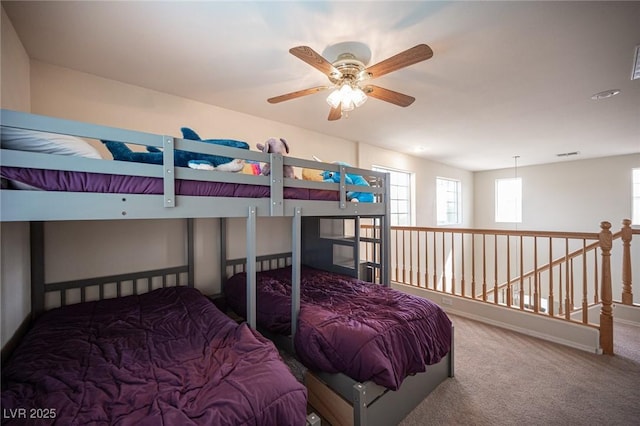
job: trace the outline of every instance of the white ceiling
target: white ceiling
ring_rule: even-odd
[[[21,2],[1,1],[30,57],[41,61],[160,91],[350,140],[373,144],[474,171],[511,167],[517,154],[521,166],[640,152],[640,80],[631,81],[635,45],[640,45],[640,2],[488,2],[385,1],[353,2],[233,2],[201,1]],[[433,58],[373,80],[374,84],[416,97],[415,103],[406,109],[372,98],[345,119],[328,122],[327,91],[277,104],[268,104],[266,98],[329,83],[322,73],[287,52],[292,46],[307,45],[322,55],[331,45],[347,41],[363,43],[372,51],[369,66],[422,42],[434,49]],[[593,93],[620,88],[620,95],[599,101],[590,100]],[[557,157],[558,153],[579,151],[575,157]]]

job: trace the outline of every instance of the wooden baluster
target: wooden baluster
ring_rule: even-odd
[[[598,259],[597,248],[593,250],[594,254],[594,280],[595,284],[594,295],[594,302],[595,304],[599,303],[600,299],[599,292],[599,278]]]
[[[582,270],[583,280],[583,285],[582,308],[582,322],[587,325],[588,321],[588,305],[587,294],[588,290],[587,281],[587,264],[586,266],[587,261],[586,256],[587,258],[586,245],[586,239],[583,239],[583,245],[582,254],[583,266]]]
[[[471,281],[472,288],[472,298],[475,299],[476,297],[476,283],[475,278],[476,274],[475,263],[475,234],[472,234],[472,246],[471,250],[472,256],[472,278],[471,276],[472,282]]]
[[[599,239],[602,259],[602,270],[601,293],[602,303],[600,317],[600,345],[604,354],[608,354],[613,355],[613,321],[612,300],[611,271],[610,260],[612,245],[611,223],[604,221],[601,224],[601,231],[599,235]]]
[[[506,306],[511,307],[513,303],[512,296],[511,272],[511,267],[510,244],[510,237],[511,236],[507,235],[506,247],[507,251],[507,258],[506,263],[507,261],[506,272],[507,277],[506,297],[506,301],[505,299]]]
[[[424,254],[425,262],[425,269],[424,276],[425,288],[429,288],[429,281],[428,276],[429,262],[428,241],[428,232],[425,231],[425,256]]]
[[[417,280],[417,286],[421,288],[421,265],[420,236],[421,231],[419,229],[416,234],[417,242],[416,241],[417,257],[417,270],[416,274]]]
[[[565,318],[569,321],[572,308],[570,301],[570,270],[569,247],[569,243],[568,238],[565,238],[565,263],[566,261],[565,270],[565,287],[566,285],[565,292]]]
[[[401,239],[402,243],[402,269],[401,267],[402,273],[402,282],[406,284],[406,234],[405,229],[402,229],[402,235]]]
[[[499,302],[498,285],[498,251],[497,247],[498,245],[497,238],[497,234],[494,234],[494,291],[493,289],[494,295],[494,304],[497,304]]]
[[[537,256],[538,256],[537,241],[537,237],[533,236],[533,248],[534,254],[533,252],[534,262],[534,285],[533,290],[534,288],[533,301],[533,309],[537,314],[540,310],[540,303],[539,296],[540,298],[539,285],[539,276],[537,271],[538,267],[537,268],[538,263]]]
[[[465,278],[465,250],[464,237],[464,233],[461,233],[461,296],[466,297]]]
[[[437,266],[437,248],[436,237],[436,233],[434,230],[433,235],[433,291],[437,290],[437,270],[436,272]]]
[[[559,310],[558,315],[562,316],[564,311],[563,296],[563,287],[562,276],[563,278],[562,269],[562,265],[560,262],[559,266],[558,279],[559,295],[558,293],[559,306]]]
[[[554,300],[553,277],[553,265],[552,242],[552,237],[549,237],[549,289],[548,304],[549,314],[552,318],[554,315]]]
[[[622,281],[623,285],[622,296],[622,303],[626,305],[633,305],[632,280],[631,253],[630,244],[631,246],[632,235],[631,220],[627,219],[623,219],[623,226],[621,230],[621,236],[623,243],[622,272]]]
[[[524,261],[523,256],[523,238],[522,234],[519,238],[520,244],[519,250],[520,272],[520,310],[524,310],[524,277],[523,270],[524,264],[523,266]]]
[[[413,230],[409,230],[409,282],[412,286],[413,284]]]
[[[455,249],[454,234],[452,231],[451,236],[451,260],[452,258],[451,267],[451,294],[455,294],[455,286],[456,288],[455,279]]]
[[[395,233],[395,281],[399,282],[399,271],[398,267],[399,257],[398,252],[399,248],[398,237],[398,231],[396,228]]]
[[[482,274],[483,278],[482,283],[482,300],[486,302],[487,300],[487,294],[486,271],[486,236],[483,232],[482,237]]]
[[[442,291],[446,293],[446,259],[445,238],[445,234],[446,233],[442,232],[442,259],[441,257],[442,265],[442,276],[441,280],[442,284]]]
[[[572,310],[575,309],[576,304],[575,303],[575,293],[574,282],[575,278],[574,271],[574,258],[571,258],[570,265],[571,271],[570,275],[571,279],[570,288],[571,293],[570,300],[572,308]]]

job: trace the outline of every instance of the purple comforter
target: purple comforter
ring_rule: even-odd
[[[451,338],[451,323],[445,312],[436,304],[428,300],[376,284],[368,283],[344,276],[304,266],[301,273],[301,304],[298,328],[294,341],[297,355],[308,368],[333,373],[341,372],[360,382],[369,380],[396,391],[408,375],[425,371],[426,366],[439,362],[450,350]],[[289,334],[291,327],[291,267],[257,273],[257,321],[260,326],[274,333]],[[229,306],[240,315],[245,315],[246,285],[246,275],[242,273],[233,276],[225,285],[225,293]]]
[[[283,362],[273,344],[244,325],[239,325],[227,317],[197,290],[183,286],[156,290],[147,294],[72,305],[45,313],[30,331],[3,370],[2,395],[3,423],[14,424],[8,417],[14,417],[15,424],[110,425],[303,425],[306,419],[306,388],[297,381]],[[34,419],[47,415],[49,419]]]

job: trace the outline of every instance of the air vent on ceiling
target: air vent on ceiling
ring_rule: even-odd
[[[631,78],[632,80],[639,79],[640,79],[640,45],[639,45],[635,47],[635,52],[633,64],[633,68]]]
[[[556,154],[557,157],[562,157],[575,156],[579,154],[578,150],[573,152],[569,152]]]

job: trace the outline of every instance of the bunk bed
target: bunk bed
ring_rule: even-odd
[[[363,281],[355,277],[302,265],[299,283],[293,284],[289,253],[260,256],[260,269],[257,275],[257,318],[259,331],[295,355],[308,371],[305,377],[311,405],[332,424],[379,425],[397,424],[447,377],[453,377],[453,327],[445,312],[436,304],[428,300],[403,293],[380,284]],[[232,259],[226,263],[230,276],[224,285],[227,306],[240,318],[246,313],[244,284],[247,275],[242,271],[245,259]],[[297,316],[289,311],[294,291],[298,292],[297,302],[300,306]],[[295,327],[291,317],[297,317]]]
[[[163,164],[159,165],[115,161],[78,155],[57,155],[45,152],[28,152],[4,148],[0,151],[2,186],[0,193],[0,216],[3,221],[31,221],[33,237],[42,222],[65,220],[118,220],[172,218],[177,219],[219,218],[221,235],[220,260],[221,283],[227,277],[226,218],[244,218],[246,222],[246,256],[239,261],[246,276],[245,320],[251,329],[256,329],[257,271],[263,268],[263,257],[256,254],[256,222],[258,217],[289,217],[291,221],[291,252],[288,260],[291,277],[291,337],[295,336],[300,310],[300,280],[304,265],[390,285],[388,265],[390,185],[386,174],[339,164],[331,164],[196,142],[178,138],[4,110],[0,118],[3,126],[98,140],[108,140],[155,148],[163,151]],[[326,408],[326,418],[332,418],[332,409],[344,403],[343,422],[361,425],[389,424],[400,420],[443,380],[453,376],[453,344],[451,340],[451,349],[440,361],[423,372],[405,378],[397,391],[373,382],[358,382],[340,373],[313,372],[307,383],[311,404],[317,409]],[[223,156],[269,164],[271,176],[261,176],[223,172],[209,172],[174,166],[175,150],[182,150]],[[328,183],[283,177],[283,166],[339,173],[339,183]],[[33,318],[39,317],[44,310],[44,271],[37,268],[32,274]],[[353,222],[354,235],[336,238],[316,234],[325,217],[332,223]],[[350,203],[347,196],[348,191],[370,192],[375,196],[372,203]],[[367,238],[359,236],[360,220],[371,220],[376,226],[375,237]],[[371,186],[365,187],[347,184],[346,173],[364,175]],[[373,247],[372,260],[361,262],[360,247]],[[65,298],[68,282],[45,288],[62,290],[61,300]],[[43,251],[43,245],[37,241],[32,246],[32,252]],[[81,297],[84,301],[84,289],[92,281],[80,283]],[[193,272],[192,253],[187,270]],[[133,188],[141,182],[144,190]]]

